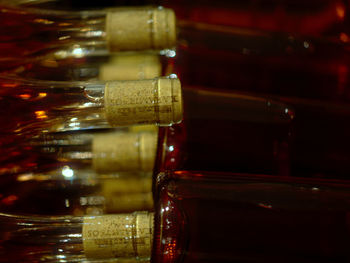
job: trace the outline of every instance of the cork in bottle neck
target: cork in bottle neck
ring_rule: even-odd
[[[124,126],[138,124],[148,124],[169,125],[181,122],[183,113],[182,102],[182,93],[180,81],[176,78],[168,78],[162,77],[149,80],[139,80],[119,81],[107,82],[105,88],[104,96],[105,110],[107,121],[113,126]]]
[[[138,8],[118,8],[112,9],[107,13],[106,22],[106,35],[109,48],[112,51],[134,50],[161,49],[171,48],[175,46],[176,38],[176,19],[173,10],[165,8],[140,7]]]
[[[146,212],[135,212],[131,214],[126,214],[106,215],[90,217],[85,217],[83,221],[83,232],[82,230],[84,252],[86,257],[89,259],[116,258],[135,258],[146,259],[150,258],[153,240],[154,218],[154,214]]]

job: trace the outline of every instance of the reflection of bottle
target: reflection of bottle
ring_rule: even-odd
[[[93,133],[85,132],[77,132],[49,134],[48,136],[39,137],[37,141],[31,141],[29,145],[30,151],[33,155],[34,150],[39,155],[43,155],[64,163],[80,163],[85,166],[90,167],[98,173],[123,172],[127,171],[132,172],[138,171],[149,172],[153,171],[158,133],[155,126],[154,130],[133,132],[131,131],[122,131]]]
[[[345,182],[305,180],[299,178],[289,179],[273,176],[176,172],[159,177],[162,185],[154,215],[152,213],[140,212],[129,214],[87,217],[30,217],[1,215],[1,246],[5,255],[15,251],[11,256],[18,261],[22,259],[36,261],[64,256],[66,260],[71,262],[75,259],[130,258],[148,259],[152,255],[152,262],[205,262],[209,260],[216,262],[240,261],[261,262],[332,262],[347,261],[349,237],[347,217],[349,210],[349,185]]]
[[[67,82],[33,81],[21,79],[12,79],[2,78],[0,82],[1,106],[0,129],[2,133],[11,133],[24,135],[29,133],[31,137],[37,132],[57,131],[88,128],[95,128],[115,126],[123,126],[135,124],[154,124],[167,125],[181,121],[182,117],[181,87],[178,79],[158,78],[147,80],[114,81],[108,82]]]
[[[153,207],[153,201],[151,189],[151,173],[130,172],[120,173],[114,173],[102,175],[97,174],[92,170],[87,168],[83,169],[70,165],[61,165],[61,167],[50,171],[39,173],[24,173],[16,176],[12,176],[12,181],[2,181],[0,188],[0,211],[8,213],[20,214],[55,215],[74,215],[97,214],[129,212],[141,210],[151,210]]]
[[[135,131],[131,128],[125,128],[114,131],[108,130],[93,130],[53,133],[44,134],[27,140],[20,138],[16,140],[10,145],[4,145],[2,150],[3,154],[0,158],[1,175],[7,174],[42,173],[67,165],[75,169],[90,169],[98,173],[131,172],[152,172],[154,166],[158,133],[156,126],[150,126],[146,131],[143,125],[140,131]]]
[[[29,7],[25,5],[19,5],[15,2],[1,1],[0,6],[2,7],[1,15],[3,27],[0,38],[1,46],[1,50],[0,54],[3,62],[14,60],[26,56],[40,56],[46,53],[59,49],[64,45],[77,44],[87,42],[94,42],[94,46],[112,51],[129,50],[162,49],[173,47],[176,39],[175,28],[175,18],[174,14],[171,10],[163,8],[141,7],[108,9],[91,11],[78,11],[35,8],[35,4],[31,3]]]
[[[82,54],[78,56],[74,54],[74,50],[81,47],[78,45],[73,45],[76,47],[71,50],[61,50],[66,54],[54,54],[27,64],[10,71],[8,73],[24,78],[45,80],[66,81],[84,81],[99,80],[103,81],[122,80],[151,79],[157,77],[162,76],[162,67],[161,58],[158,54],[149,52],[137,53],[122,52],[112,55],[86,51]]]

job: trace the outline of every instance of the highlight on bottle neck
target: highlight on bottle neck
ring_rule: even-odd
[[[150,258],[153,240],[154,218],[153,213],[143,212],[135,212],[131,214],[106,215],[93,217],[84,217],[82,235],[85,256],[90,259],[111,258],[131,258],[146,259]]]
[[[156,124],[164,126],[170,125],[181,122],[183,113],[182,98],[182,93],[180,81],[176,78],[157,78],[149,80],[119,81],[111,82],[107,82],[105,86],[104,95],[105,114],[108,121],[112,126],[122,126],[138,124]]]

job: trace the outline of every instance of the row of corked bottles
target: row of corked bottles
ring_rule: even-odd
[[[177,1],[162,4],[174,7],[180,20],[176,23],[174,14],[170,9],[146,7],[117,8],[112,11],[71,11],[70,1],[1,1],[2,36],[0,90],[1,117],[0,198],[0,253],[2,262],[255,262],[347,262],[349,241],[349,187],[347,179],[349,170],[348,107],[347,16],[347,2],[325,1],[317,5],[312,1],[290,4],[274,0],[265,10],[253,3],[232,3],[220,0],[215,8],[207,1],[190,4]],[[230,18],[230,14],[268,19],[274,23],[247,22],[243,19]],[[282,27],[280,21],[290,21]]]

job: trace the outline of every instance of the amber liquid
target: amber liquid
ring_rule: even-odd
[[[155,240],[153,252],[153,262],[332,262],[349,262],[348,248],[350,244],[349,221],[349,208],[348,204],[350,196],[347,182],[307,180],[265,176],[177,172],[172,175],[165,176],[160,178],[161,184],[157,208]]]

